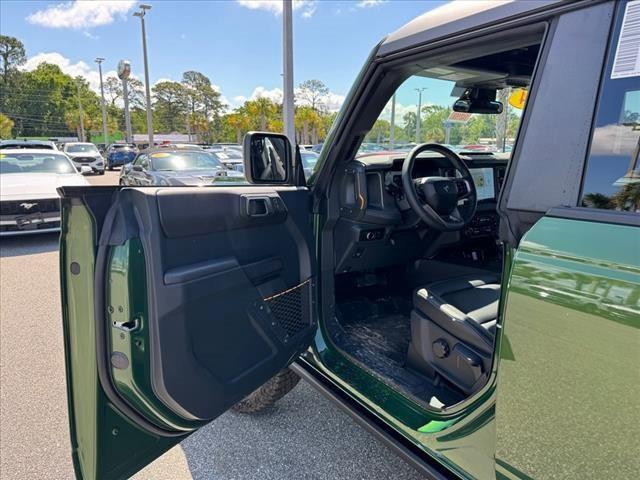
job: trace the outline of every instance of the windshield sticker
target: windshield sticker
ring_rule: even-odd
[[[611,75],[611,79],[627,78],[631,77],[640,76],[640,0],[633,0],[627,4],[619,37]]]

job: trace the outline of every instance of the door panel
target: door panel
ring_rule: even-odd
[[[640,220],[634,215],[614,212],[599,221],[581,219],[570,209],[557,209],[559,216],[571,211],[573,218],[544,217],[524,236],[515,256],[509,280],[498,379],[496,469],[507,478],[636,478],[640,467],[637,437],[640,414],[637,400],[640,396],[638,369],[640,362]],[[622,225],[617,215],[632,221]]]
[[[98,397],[104,408],[127,419],[129,429],[137,430],[139,448],[148,450],[144,460],[131,454],[109,462],[130,474],[206,422],[211,421],[274,375],[307,348],[316,329],[310,306],[314,273],[310,257],[311,229],[308,212],[308,189],[293,187],[231,187],[146,189],[124,188],[110,196],[96,189],[68,188],[62,191],[64,225],[61,257],[63,281],[68,277],[71,282],[63,292],[63,305],[73,306],[65,312],[65,323],[74,342],[95,343],[97,349],[67,356],[67,362],[73,411],[87,410]],[[99,466],[109,453],[98,444],[115,427],[96,414],[88,433],[92,440],[84,441],[77,436],[76,457],[83,478],[115,478]],[[98,382],[93,382],[94,394],[87,393],[86,378],[78,379],[88,355],[93,355]],[[89,275],[94,280],[93,301],[77,302]],[[86,431],[88,427],[72,420],[72,431]],[[85,281],[73,288],[74,277],[83,277]],[[81,325],[89,318],[93,328]],[[96,457],[91,462],[85,461],[94,452]],[[76,231],[75,249],[70,247]]]

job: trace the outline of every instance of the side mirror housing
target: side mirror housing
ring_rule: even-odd
[[[249,132],[244,136],[243,147],[243,157],[244,171],[247,181],[252,184],[288,184],[293,182],[293,158],[291,144],[286,136],[281,134],[262,132]]]
[[[139,165],[132,165],[131,168],[134,171],[141,172],[143,171],[143,167]]]
[[[86,165],[82,165],[80,168],[80,173],[83,175],[88,175],[92,174],[93,171],[91,167]]]

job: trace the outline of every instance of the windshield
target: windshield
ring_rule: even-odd
[[[65,146],[65,151],[71,153],[98,153],[96,146],[92,144],[74,144]]]
[[[221,162],[213,155],[203,151],[199,152],[186,151],[182,152],[157,152],[150,155],[152,163],[152,169],[158,171],[204,170],[224,168]]]
[[[2,153],[0,156],[0,173],[4,174],[15,173],[56,173],[60,174],[69,173],[77,173],[74,167],[65,155],[50,153]]]
[[[113,150],[132,150],[134,147],[130,145],[112,145],[111,148]]]
[[[449,65],[426,60],[402,83],[391,97],[361,145],[359,154],[373,154],[382,150],[407,150],[421,143],[435,143],[444,145],[456,152],[481,153],[503,153],[509,156],[513,147],[527,97],[528,86],[537,57],[539,45],[533,44],[521,48],[463,60]]]

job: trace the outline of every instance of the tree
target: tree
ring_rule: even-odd
[[[15,123],[11,120],[12,119],[1,113],[0,114],[0,139],[7,139],[12,137],[12,130]]]
[[[219,124],[219,118],[223,108],[223,104],[220,100],[220,93],[213,87],[209,78],[200,72],[194,71],[188,71],[183,73],[182,84],[184,88],[185,98],[188,105],[190,115],[195,119],[197,118],[200,126],[199,129],[206,123],[206,128],[202,129],[200,133],[201,137],[209,137],[209,140],[213,135],[211,130],[212,124]]]
[[[227,126],[234,130],[236,136],[235,139],[238,144],[242,143],[242,138],[243,134],[247,132],[250,128],[251,122],[246,113],[242,111],[238,111],[227,115],[222,119],[223,126]]]
[[[589,193],[583,196],[582,205],[586,207],[602,209],[612,209],[614,206],[609,196],[599,193]]]
[[[146,108],[146,102],[144,94],[144,84],[139,80],[131,77],[128,81],[128,97],[130,108]],[[106,100],[114,107],[119,100],[123,100],[123,91],[122,82],[119,78],[113,77],[107,77],[103,84],[105,93]]]
[[[415,112],[409,111],[403,115],[404,126],[403,130],[407,138],[415,140],[415,135],[417,116]]]
[[[380,144],[388,142],[390,134],[390,122],[386,120],[382,119],[377,119],[374,125],[365,138],[365,142],[371,142]]]
[[[186,116],[188,112],[188,106],[183,84],[178,82],[165,81],[157,84],[153,87],[155,115],[154,116],[154,130],[170,132],[182,130],[186,124]]]
[[[263,131],[267,130],[268,123],[276,118],[279,112],[277,104],[266,97],[259,97],[257,99],[245,102],[244,108],[248,116],[253,119],[254,125],[257,123],[257,128]]]
[[[3,83],[7,84],[8,77],[10,70],[15,69],[26,62],[26,55],[23,43],[15,37],[0,35],[0,58],[2,59],[3,79]]]
[[[297,95],[297,100],[305,103],[315,111],[321,110],[324,105],[323,101],[329,93],[328,87],[321,81],[316,79],[307,80],[300,84]]]

